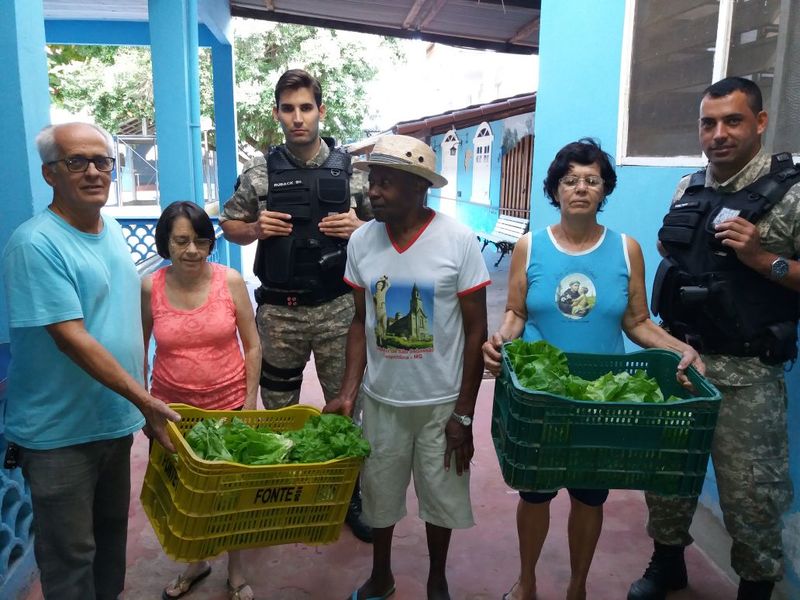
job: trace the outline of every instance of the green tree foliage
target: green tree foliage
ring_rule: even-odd
[[[341,141],[351,141],[363,135],[362,124],[370,114],[367,102],[367,86],[377,73],[377,57],[362,44],[353,40],[354,36],[323,29],[289,25],[278,25],[268,32],[238,37],[236,43],[237,114],[240,139],[261,150],[282,141],[282,134],[278,125],[272,117],[271,110],[275,103],[274,88],[280,75],[289,68],[303,68],[319,78],[323,92],[323,101],[327,108],[327,115],[322,127],[322,132]],[[379,48],[393,61],[403,60],[396,40],[384,39]]]
[[[50,74],[52,98],[56,105],[76,114],[87,110],[100,125],[115,133],[128,121],[145,119],[152,123],[154,112],[150,54],[149,49],[140,47],[98,47],[52,46],[50,54]],[[79,50],[100,48],[102,52]],[[60,56],[57,62],[53,56]]]
[[[48,47],[49,81],[51,95],[56,102],[63,102],[65,98],[64,91],[64,86],[69,84],[69,76],[65,82],[63,76],[66,70],[71,75],[69,67],[72,63],[86,63],[92,59],[96,60],[95,66],[110,65],[114,63],[115,47],[102,46],[72,45],[55,45]]]
[[[331,135],[341,142],[361,138],[363,121],[371,114],[367,102],[367,87],[376,74],[379,54],[393,61],[402,61],[403,55],[395,39],[386,39],[370,48],[351,34],[342,34],[335,31],[301,26],[279,24],[266,31],[237,36],[235,42],[236,70],[236,98],[239,139],[260,151],[283,140],[280,128],[272,116],[274,87],[280,75],[289,68],[303,68],[319,78],[323,89],[323,100],[327,107],[327,116],[322,128],[323,135]],[[88,111],[100,125],[115,133],[130,120],[154,119],[150,48],[136,47],[69,46],[50,46],[49,51],[51,93],[55,104],[71,112]],[[200,49],[200,86],[201,114],[213,118],[213,91],[209,49]]]

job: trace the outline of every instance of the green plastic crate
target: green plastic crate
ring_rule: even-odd
[[[568,487],[590,489],[635,489],[682,496],[698,495],[703,485],[720,401],[719,391],[691,367],[686,373],[697,391],[693,397],[676,382],[675,373],[680,357],[666,350],[646,350],[624,355],[566,353],[570,372],[586,379],[594,379],[608,372],[644,370],[657,381],[665,397],[673,395],[685,398],[681,401],[661,404],[620,402],[609,403],[574,400],[548,393],[522,388],[503,348],[502,375],[496,380],[492,421],[492,436],[503,476],[509,486],[517,490],[548,491]]]

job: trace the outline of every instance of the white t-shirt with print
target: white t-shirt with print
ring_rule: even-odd
[[[463,366],[464,333],[459,298],[489,284],[489,275],[473,232],[449,216],[431,211],[431,218],[406,248],[399,248],[391,239],[386,225],[372,220],[354,232],[349,242],[345,279],[353,288],[365,290],[367,366],[363,382],[364,391],[379,401],[395,405],[428,405],[448,402],[456,399],[460,390]]]

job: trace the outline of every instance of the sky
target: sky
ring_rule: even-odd
[[[421,41],[401,40],[408,62],[395,68],[383,69],[370,87],[370,97],[378,112],[373,124],[368,122],[367,128],[385,129],[400,121],[415,119],[523,93],[532,93],[538,88],[538,56],[518,55],[464,49]]]

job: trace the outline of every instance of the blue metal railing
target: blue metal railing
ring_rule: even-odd
[[[13,469],[0,468],[0,598],[14,598],[27,587],[35,572],[32,544],[32,509],[29,488],[19,468]],[[0,344],[0,415],[2,413],[6,390],[6,379],[10,355],[10,344]],[[4,456],[7,444],[4,434],[2,421],[0,421],[0,460]]]
[[[166,259],[161,258],[157,252],[155,240],[155,229],[158,218],[118,218],[117,220],[121,226],[135,263],[140,274],[148,274],[166,263]],[[228,264],[229,250],[228,243],[222,236],[222,231],[217,218],[211,218],[215,228],[216,241],[214,249],[209,257],[209,261]]]

